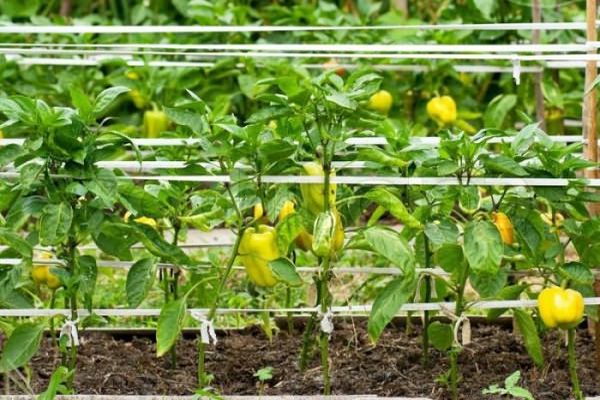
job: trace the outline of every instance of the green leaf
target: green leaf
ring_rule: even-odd
[[[97,170],[93,179],[86,182],[85,185],[88,190],[98,196],[102,201],[106,209],[112,207],[116,200],[117,192],[117,179],[115,175],[111,170],[104,169]]]
[[[43,392],[38,395],[37,400],[54,400],[59,392],[62,393],[67,393],[68,391],[67,387],[64,385],[75,371],[69,371],[65,366],[59,366],[52,374],[47,389]]]
[[[138,233],[138,238],[144,245],[149,252],[170,262],[180,265],[191,265],[194,263],[181,248],[166,241],[164,239],[155,229],[147,225],[133,222],[131,224]]]
[[[6,228],[0,228],[0,243],[5,245],[16,251],[23,257],[28,259],[32,258],[33,247],[29,242],[22,238],[16,233]]]
[[[360,160],[372,162],[386,166],[391,167],[400,168],[404,168],[408,163],[408,162],[400,158],[388,153],[381,149],[377,148],[363,148],[359,150],[357,159]]]
[[[287,254],[292,243],[301,232],[305,230],[303,219],[299,213],[294,213],[287,216],[276,225],[276,244],[281,254]]]
[[[79,268],[80,275],[80,292],[83,293],[85,306],[91,313],[92,307],[92,301],[95,290],[97,278],[97,268],[96,259],[92,256],[86,255],[76,257]]]
[[[504,249],[500,234],[494,224],[489,221],[472,221],[467,224],[465,228],[464,239],[464,248],[465,256],[473,272],[479,274],[483,273],[490,274],[494,274],[498,272],[502,259]]]
[[[484,115],[484,126],[487,128],[496,128],[501,129],[503,126],[508,114],[517,104],[517,96],[514,94],[504,94],[496,97],[489,103]]]
[[[372,249],[393,264],[401,267],[405,272],[413,270],[415,265],[415,260],[414,253],[409,246],[407,241],[395,231],[378,226],[374,226],[364,231],[364,236]]]
[[[63,202],[58,204],[49,204],[44,207],[39,223],[39,231],[40,243],[45,246],[50,246],[59,244],[66,240],[73,220],[73,211],[71,207],[68,203]]]
[[[465,260],[462,247],[457,244],[446,244],[441,246],[438,250],[434,255],[435,262],[443,269],[447,272],[451,273],[458,272],[458,268],[462,268]]]
[[[413,272],[394,279],[387,284],[374,301],[369,318],[368,325],[368,332],[369,336],[373,342],[377,341],[385,328],[398,312],[404,304],[408,302],[414,295],[416,287],[416,278]]]
[[[357,103],[345,95],[341,93],[333,93],[332,95],[328,95],[325,99],[330,102],[340,107],[353,111],[357,109]]]
[[[131,250],[131,246],[137,242],[138,242],[138,235],[134,228],[123,223],[116,223],[106,222],[101,226],[99,231],[94,233],[94,241],[99,248],[105,253],[116,257],[122,260],[132,260]]]
[[[216,209],[207,212],[196,214],[189,216],[184,216],[178,217],[180,221],[202,231],[207,232],[211,230],[221,223],[225,215],[222,208],[214,208]]]
[[[455,224],[446,220],[444,220],[437,223],[428,223],[425,227],[424,232],[431,244],[435,247],[439,247],[446,244],[456,244],[459,236],[459,231]]]
[[[156,333],[156,339],[157,357],[160,357],[170,350],[177,340],[182,329],[187,309],[186,305],[187,295],[181,298],[170,302],[164,305],[160,313]]]
[[[9,144],[0,148],[0,167],[4,167],[22,155],[23,155],[24,151],[23,146],[15,144]]]
[[[521,177],[529,175],[527,171],[517,162],[513,159],[504,155],[498,155],[491,157],[482,157],[483,164],[486,169],[490,172],[499,173],[508,176],[514,176]]]
[[[122,200],[132,207],[136,215],[141,215],[153,218],[160,218],[164,216],[164,212],[167,207],[165,204],[151,194],[146,191],[140,186],[128,182],[119,184],[118,189],[118,193]]]
[[[526,350],[533,361],[540,369],[544,364],[544,360],[541,342],[538,333],[535,323],[530,314],[523,310],[519,309],[513,309],[513,314],[515,318],[515,321],[519,331],[523,337]]]
[[[514,285],[507,286],[501,289],[497,295],[498,300],[514,300],[518,299],[521,294],[528,286],[522,284],[518,284]],[[495,309],[488,309],[486,318],[492,320],[498,318],[508,310],[507,308],[497,308]]]
[[[96,116],[102,116],[108,109],[113,102],[118,96],[122,94],[130,91],[130,89],[126,87],[122,86],[117,86],[106,89],[99,94],[96,98],[93,111]]]
[[[92,116],[93,110],[93,106],[88,96],[84,92],[79,85],[73,85],[70,90],[71,101],[73,105],[78,110],[79,114],[84,120],[88,120]]]
[[[269,266],[271,267],[272,271],[277,279],[287,285],[292,286],[302,286],[304,282],[301,277],[296,270],[295,266],[289,259],[285,258],[279,258],[269,262]]]
[[[474,5],[478,8],[482,15],[486,20],[491,20],[492,18],[493,13],[496,7],[496,1],[494,0],[473,0]]]
[[[478,187],[474,186],[465,186],[460,188],[459,197],[459,206],[462,211],[468,214],[473,214],[479,209],[481,200]]]
[[[454,335],[452,326],[450,324],[444,323],[438,321],[434,321],[429,325],[428,330],[429,339],[431,344],[437,349],[441,351],[445,351],[449,349],[452,345],[454,340]]]
[[[168,118],[176,124],[189,127],[193,133],[200,134],[206,131],[206,125],[203,119],[201,114],[195,112],[180,108],[165,108],[165,112]]]
[[[137,308],[147,296],[154,282],[156,273],[156,264],[154,258],[144,258],[135,262],[129,270],[126,283],[126,290],[128,305],[133,308]]]
[[[407,209],[401,200],[388,190],[382,187],[378,187],[366,193],[365,197],[383,207],[391,213],[396,218],[409,228],[414,228],[418,229],[421,228],[421,224]]]
[[[35,354],[39,348],[43,334],[44,324],[38,324],[26,323],[17,326],[9,337],[4,346],[0,360],[0,372],[7,372],[24,366]]]

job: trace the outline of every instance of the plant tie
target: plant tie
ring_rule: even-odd
[[[201,339],[202,343],[207,344],[217,344],[217,338],[212,320],[207,320],[205,312],[194,311],[190,312],[191,317],[200,322],[200,327]]]
[[[333,311],[331,307],[330,306],[324,314],[319,308],[318,310],[318,314],[321,320],[320,321],[320,327],[321,331],[329,335],[330,336],[334,329],[334,326],[332,321],[333,315]]]
[[[59,339],[66,335],[68,339],[66,345],[68,347],[76,346],[76,348],[80,344],[77,327],[77,323],[78,323],[80,319],[72,320],[69,318],[65,320],[65,321],[60,330]]]
[[[515,57],[512,61],[513,67],[513,74],[512,74],[516,85],[520,85],[521,65],[520,60],[516,55]]]
[[[454,324],[453,329],[453,340],[455,345],[459,347],[465,346],[471,343],[471,326],[469,318],[464,314],[458,316],[447,308],[443,307],[441,309],[444,314],[445,315],[452,320]],[[459,330],[461,333],[461,339],[459,342],[458,338]]]

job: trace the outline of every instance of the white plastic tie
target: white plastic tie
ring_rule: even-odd
[[[74,320],[74,321],[69,318],[65,320],[65,321],[61,328],[59,337],[67,336],[68,338],[66,346],[71,347],[73,346],[78,347],[80,343],[78,334],[77,325],[79,319]]]
[[[331,335],[334,329],[333,321],[332,320],[333,316],[333,312],[332,308],[330,308],[324,313],[319,310],[318,313],[319,317],[321,318],[320,323],[320,327],[321,331],[329,335]]]
[[[513,70],[513,78],[514,80],[516,85],[520,85],[521,71],[521,64],[520,59],[517,57],[512,60]]]
[[[207,319],[205,312],[195,311],[190,312],[191,317],[200,322],[200,327],[201,339],[202,343],[207,344],[211,344],[211,343],[216,345],[217,341],[217,337],[214,328],[213,322]]]

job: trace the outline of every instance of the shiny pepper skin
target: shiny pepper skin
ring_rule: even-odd
[[[149,110],[144,112],[143,123],[143,130],[145,137],[150,138],[155,138],[159,137],[161,133],[167,130],[169,125],[169,120],[167,116],[163,111],[157,110]]]
[[[456,121],[457,117],[457,109],[456,104],[452,97],[448,96],[440,96],[432,98],[427,104],[426,109],[429,116],[440,124],[445,125],[451,124]]]
[[[34,265],[31,272],[31,276],[34,282],[38,285],[45,285],[52,290],[58,289],[62,285],[60,280],[58,276],[51,272],[51,267],[48,265]],[[52,259],[52,253],[44,252],[40,254],[40,258],[47,260]]]
[[[250,280],[258,286],[265,287],[273,287],[277,282],[268,263],[280,257],[279,251],[276,242],[276,232],[274,228],[266,225],[260,225],[256,228],[248,228],[244,233],[241,240],[239,248],[240,261],[245,268]]]
[[[500,234],[503,242],[508,245],[512,245],[514,242],[514,228],[510,220],[507,215],[501,212],[492,214],[492,219]]]
[[[542,320],[548,328],[553,328],[557,327],[563,329],[568,329],[576,327],[582,321],[584,310],[584,302],[581,293],[572,289],[564,289],[560,287],[550,287],[541,291],[538,298],[538,309]]]
[[[393,100],[392,95],[388,91],[384,90],[380,90],[371,96],[369,100],[368,107],[370,109],[378,112],[382,114],[387,114],[391,108]]]
[[[300,189],[305,206],[309,211],[315,215],[317,215],[323,211],[325,202],[324,197],[324,184],[300,184]],[[324,176],[324,172],[322,166],[315,162],[310,162],[303,165],[304,170],[306,175],[311,176]],[[331,209],[335,208],[336,196],[336,184],[331,183],[329,186],[330,193],[329,194],[329,205]],[[333,171],[330,176],[336,176]]]

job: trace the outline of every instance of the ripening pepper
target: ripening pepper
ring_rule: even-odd
[[[324,197],[324,184],[301,184],[300,189],[303,199],[305,207],[312,213],[316,215],[324,211],[324,206],[325,202]],[[302,165],[307,176],[324,176],[324,172],[322,166],[319,164],[314,162],[310,162]],[[331,209],[335,208],[336,196],[336,184],[330,183],[329,188],[329,205]],[[334,177],[336,172],[331,172],[330,176]]]
[[[393,100],[392,95],[388,91],[384,90],[380,90],[371,96],[368,103],[368,108],[372,110],[376,111],[382,114],[387,114],[391,108]]]
[[[155,219],[147,217],[141,217],[135,218],[134,221],[138,223],[147,225],[155,229],[158,229],[158,225]],[[127,211],[122,219],[126,222],[128,222],[131,215],[131,212]]]
[[[167,130],[169,125],[169,120],[167,116],[163,111],[154,109],[156,110],[148,110],[144,112],[143,123],[143,130],[145,137],[150,138],[155,138],[159,137],[161,133]]]
[[[276,242],[276,229],[267,225],[258,225],[258,228],[248,228],[244,233],[241,240],[239,248],[239,252],[241,263],[245,268],[250,280],[258,286],[265,287],[273,287],[277,282],[268,263],[280,257],[279,251]]]
[[[305,230],[302,230],[295,239],[295,243],[297,247],[304,251],[309,251],[312,246],[312,235]],[[287,200],[284,203],[279,213],[278,218],[280,221],[289,215],[295,213],[295,204],[291,201]]]
[[[131,89],[128,94],[135,107],[141,110],[145,109],[149,104],[149,100],[148,99],[140,90],[136,89]]]
[[[440,124],[445,125],[451,124],[455,122],[457,118],[457,109],[456,104],[453,98],[449,96],[439,96],[433,98],[427,103],[426,110],[429,116]]]
[[[568,329],[576,327],[582,321],[584,310],[584,303],[582,295],[578,291],[571,289],[565,289],[556,286],[542,290],[538,298],[538,309],[542,320],[547,327],[552,328],[558,327],[562,329]]]
[[[34,282],[38,285],[46,284],[52,291],[58,288],[62,285],[58,276],[51,272],[51,267],[48,265],[34,265],[31,272],[31,276]],[[41,252],[40,258],[47,260],[52,259],[52,254],[47,252]]]
[[[492,219],[500,234],[503,242],[508,245],[512,245],[514,242],[514,228],[508,216],[502,212],[492,213]]]

